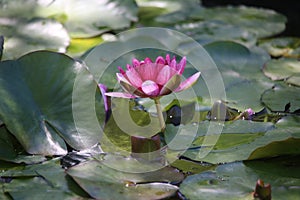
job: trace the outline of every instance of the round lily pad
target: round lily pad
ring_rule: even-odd
[[[298,59],[290,58],[282,58],[277,60],[273,59],[269,61],[264,65],[263,70],[263,71],[265,75],[273,80],[283,80],[287,83],[290,83],[295,85],[300,86],[300,62]]]
[[[262,94],[261,99],[262,103],[272,111],[275,112],[293,112],[300,109],[300,88],[298,87],[282,85],[281,83],[281,85],[277,85],[272,88],[267,90]]]

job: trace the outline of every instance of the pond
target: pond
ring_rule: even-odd
[[[212,2],[193,0],[182,1],[176,0],[111,0],[41,1],[2,0],[0,4],[0,124],[0,199],[160,199],[296,199],[300,197],[300,122],[300,40],[298,32],[291,32],[294,21],[291,12],[287,15],[273,7],[260,4],[256,6],[238,5],[223,5],[216,1]]]

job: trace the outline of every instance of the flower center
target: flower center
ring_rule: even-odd
[[[148,95],[151,96],[157,96],[159,93],[159,87],[154,81],[150,80],[147,80],[143,82],[141,87],[143,92]]]

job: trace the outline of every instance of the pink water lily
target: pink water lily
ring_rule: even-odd
[[[196,82],[200,75],[199,71],[182,82],[181,83],[182,74],[186,65],[186,57],[183,57],[179,63],[176,62],[175,56],[171,59],[169,55],[167,54],[165,59],[161,56],[157,57],[154,63],[149,57],[139,62],[136,58],[132,60],[132,65],[127,64],[127,70],[125,70],[120,67],[119,68],[120,73],[117,73],[117,78],[125,92],[110,92],[105,95],[109,96],[127,98],[134,98],[138,97],[145,98],[147,97],[155,99],[161,96],[167,95],[173,92],[179,92],[184,90],[192,86]]]

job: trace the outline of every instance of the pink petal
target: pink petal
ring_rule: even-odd
[[[176,71],[169,66],[167,65],[165,65],[159,72],[156,79],[156,83],[162,85],[162,86],[166,84],[169,80],[176,72]]]
[[[142,88],[143,92],[149,96],[157,96],[159,93],[159,87],[154,81],[148,80],[144,82],[143,81]]]
[[[140,75],[141,79],[144,81],[150,80],[152,81],[156,81],[156,76],[157,78],[158,71],[160,68],[160,64],[148,63],[149,64],[144,64],[139,67],[136,69]]]
[[[176,60],[173,58],[170,63],[169,65],[172,69],[176,70]]]
[[[181,80],[181,76],[177,74],[175,74],[163,87],[160,92],[159,96],[161,96],[169,94],[173,92],[180,84]]]
[[[127,74],[117,73],[116,74],[118,82],[122,82],[121,81],[128,83],[126,84],[130,84],[130,83],[124,75],[125,75]]]
[[[119,66],[118,68],[120,72],[120,73],[124,75],[125,73],[125,71]]]
[[[140,66],[140,62],[136,59],[134,58],[132,61],[132,63],[133,67],[137,67]]]
[[[126,66],[127,70],[129,70],[133,67],[131,65],[127,64]]]
[[[170,55],[168,53],[166,56],[166,60],[165,64],[168,64],[169,66],[170,62]]]
[[[138,96],[143,97],[145,96],[145,94],[137,88],[132,85],[127,83],[127,82],[120,81],[120,83],[122,87],[126,92],[130,94],[134,94]]]
[[[107,87],[103,84],[98,84],[98,86],[100,90],[103,100],[105,111],[108,112],[109,108],[107,96],[105,95],[107,91]]]
[[[136,68],[132,68],[126,71],[127,78],[134,87],[139,88],[143,82],[139,74],[135,69]]]
[[[177,70],[180,75],[182,74],[185,68],[186,64],[186,57],[183,57],[180,62],[177,66]]]
[[[105,93],[106,96],[116,97],[123,98],[136,98],[136,96],[126,93],[118,92],[108,92],[110,93]]]
[[[158,56],[155,62],[156,64],[160,64],[165,65],[165,61],[163,57],[162,56]]]
[[[190,87],[197,81],[200,76],[201,72],[199,72],[195,73],[195,74],[191,76],[180,84],[179,87],[174,90],[174,92],[179,92],[189,88]]]
[[[148,64],[149,63],[153,63],[151,59],[147,57],[147,58],[144,59],[144,63]]]

